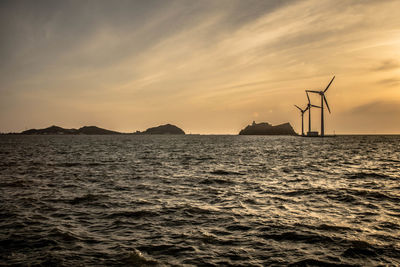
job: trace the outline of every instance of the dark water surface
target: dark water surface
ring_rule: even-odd
[[[236,136],[0,136],[0,265],[97,266],[145,266],[226,265],[257,266],[284,265],[305,266],[349,265],[353,266],[400,265],[400,136],[346,136],[322,139],[291,137]]]

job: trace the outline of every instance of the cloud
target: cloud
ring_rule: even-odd
[[[353,108],[348,111],[348,113],[353,114],[360,115],[367,114],[371,115],[372,114],[392,114],[390,113],[400,114],[400,102],[392,101],[373,101]]]
[[[178,118],[184,123],[191,124],[191,116],[216,126],[222,121],[234,121],[231,116],[245,120],[257,112],[260,120],[291,120],[286,109],[305,100],[304,89],[321,89],[329,80],[332,74],[336,74],[335,89],[330,91],[330,101],[335,104],[335,95],[346,94],[346,99],[354,99],[362,94],[364,103],[373,100],[379,89],[390,84],[392,89],[399,84],[395,77],[388,79],[379,74],[400,67],[398,62],[381,58],[396,58],[400,21],[397,11],[400,3],[393,1],[343,1],[335,2],[323,0],[263,1],[254,0],[244,1],[227,0],[215,1],[156,0],[142,2],[134,1],[45,1],[34,1],[1,1],[0,6],[0,33],[4,37],[0,45],[0,106],[3,115],[21,121],[25,113],[24,101],[30,101],[30,110],[63,107],[68,110],[70,118],[92,118],[85,113],[96,112],[96,117],[108,118],[111,110],[117,119],[120,124],[131,125],[150,123],[160,119]],[[344,110],[343,104],[336,101],[335,110]],[[375,76],[366,77],[365,72],[375,71]],[[44,121],[51,119],[45,115],[40,119]],[[212,127],[201,132],[213,132]],[[272,116],[267,110],[279,115]],[[54,110],[52,119],[58,115]],[[375,66],[372,62],[381,62]]]
[[[378,81],[377,83],[385,86],[395,86],[399,84],[400,84],[400,79],[398,78],[390,78],[386,79],[383,79]]]
[[[400,101],[378,100],[380,101],[373,101],[357,106],[346,111],[337,116],[335,123],[336,129],[343,133],[356,133],[379,134],[391,134],[400,132]]]
[[[400,63],[398,61],[390,59],[391,60],[386,60],[382,61],[379,65],[371,69],[374,71],[388,71],[400,68]]]

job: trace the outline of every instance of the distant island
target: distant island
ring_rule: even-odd
[[[100,128],[96,126],[85,126],[78,129],[67,129],[57,126],[51,126],[47,128],[41,129],[32,129],[21,132],[20,134],[25,135],[107,135],[130,134],[140,134],[144,135],[157,134],[171,134],[175,135],[176,134],[183,135],[186,133],[181,129],[174,125],[166,124],[155,127],[150,128],[143,132],[137,131],[133,133],[123,133],[115,131]]]
[[[73,135],[82,134],[91,135],[96,134],[100,135],[111,134],[121,134],[121,133],[114,131],[104,129],[94,126],[85,126],[78,129],[67,129],[57,126],[50,126],[50,127],[42,129],[32,129],[21,132],[21,134],[28,135],[66,135],[68,134]]]
[[[170,124],[166,124],[158,126],[149,128],[144,131],[139,131],[128,133],[123,133],[111,130],[105,129],[95,126],[85,126],[78,129],[68,129],[53,125],[49,127],[41,129],[32,129],[26,130],[20,133],[10,133],[10,134],[33,135],[123,135],[121,134],[130,135],[185,135],[185,132],[180,128],[174,125]],[[254,120],[252,124],[247,126],[239,132],[239,135],[298,135],[293,129],[290,123],[286,123],[278,125],[273,126],[267,122],[257,123]]]
[[[177,126],[169,124],[159,126],[150,128],[143,132],[136,131],[135,134],[146,134],[150,135],[159,134],[166,134],[181,135],[185,135],[185,132]]]
[[[239,135],[297,135],[290,124],[291,123],[286,123],[274,126],[268,123],[255,123],[255,120],[251,125],[249,125],[243,129],[239,132]]]

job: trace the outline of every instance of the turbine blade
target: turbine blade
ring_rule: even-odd
[[[308,90],[307,91],[307,92],[316,93],[320,94],[320,91]]]
[[[308,94],[308,90],[306,90],[307,100],[308,98],[308,103],[310,103],[310,99]]]
[[[311,105],[312,107],[321,108],[320,106],[315,105]]]
[[[331,84],[335,78],[335,76],[334,76],[326,88],[323,92],[325,93],[329,88]]]
[[[302,109],[296,105],[293,106],[297,107],[301,112],[302,110]]]
[[[329,113],[331,113],[328,103],[324,94],[323,98],[325,102],[328,109]]]

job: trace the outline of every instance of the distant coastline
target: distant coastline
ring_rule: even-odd
[[[174,135],[174,133],[150,133],[146,131],[125,132],[121,132],[104,129],[94,126],[85,126],[78,129],[68,129],[56,126],[52,126],[42,129],[32,129],[21,132],[0,132],[0,135],[140,135],[163,134],[170,134]],[[186,133],[182,130],[184,133],[184,135],[194,136],[209,135],[278,135],[299,136],[299,134],[295,132],[294,133],[288,133],[280,134],[268,132],[264,133],[249,133],[248,127],[252,125],[249,125],[244,128],[237,134],[232,133],[222,134],[214,134],[212,133],[208,134]],[[336,133],[335,136],[399,136],[400,133]],[[63,129],[68,133],[56,132],[46,132],[40,133],[36,132],[27,133],[27,131],[31,131],[33,130],[38,131],[56,127],[59,129]],[[83,128],[89,129],[93,127],[95,128],[109,132],[107,133],[102,133],[94,131],[95,132],[90,133],[87,131],[78,131]],[[292,127],[289,122],[277,125],[271,127],[275,127],[288,124]],[[256,124],[265,124],[264,122]],[[72,132],[68,132],[68,131],[72,130]],[[156,128],[155,126],[151,128]]]
[[[139,131],[134,132],[130,133],[123,133],[111,130],[105,129],[95,126],[84,126],[78,129],[68,129],[53,125],[49,127],[41,129],[32,129],[26,130],[20,133],[11,133],[9,134],[28,135],[120,135],[124,134],[131,135],[151,135],[158,134],[181,135],[185,135],[185,132],[180,128],[174,125],[170,124],[166,124],[158,126],[149,128],[143,132]]]
[[[181,128],[171,124],[165,124],[146,129],[145,131],[138,131],[125,133],[106,129],[95,126],[84,126],[78,129],[73,128],[69,129],[54,125],[46,128],[38,129],[31,129],[15,133],[0,133],[7,135],[187,135]],[[290,135],[294,136],[298,135],[293,129],[289,122],[273,126],[267,122],[255,123],[254,120],[252,124],[247,126],[238,133],[238,135]],[[191,135],[200,135],[198,134],[188,134]]]

